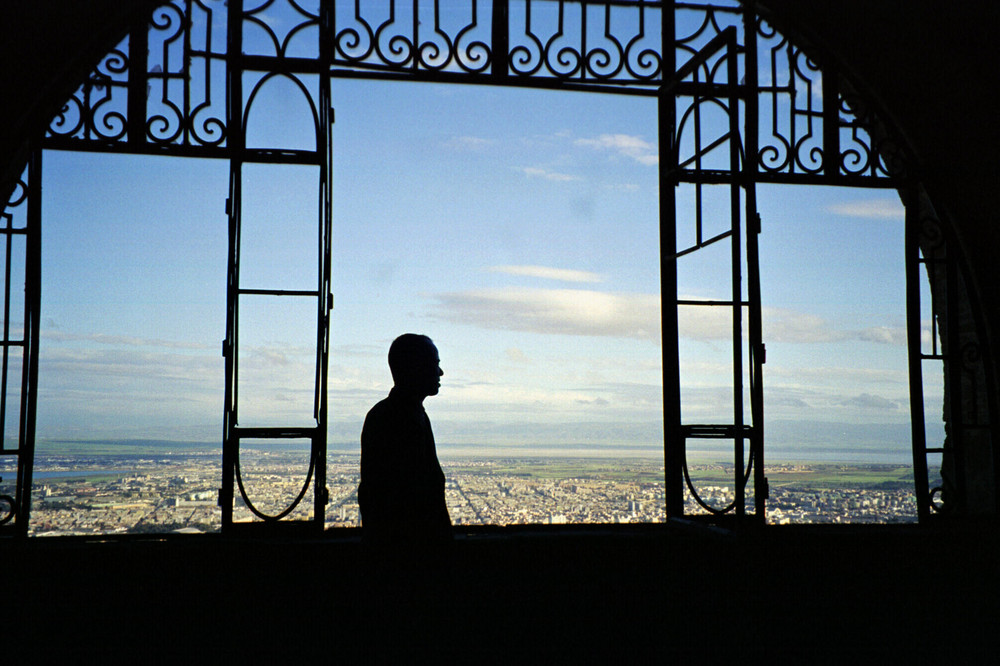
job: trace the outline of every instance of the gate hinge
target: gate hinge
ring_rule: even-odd
[[[759,212],[756,212],[753,216],[752,220],[752,224],[751,233],[757,234],[761,234],[761,228],[762,224],[761,219]]]
[[[764,343],[760,343],[755,347],[754,354],[755,359],[762,365],[766,363],[766,347]]]
[[[334,107],[330,107],[329,112],[329,122],[332,126],[335,122],[335,109]]]
[[[763,482],[763,496],[766,500],[770,498],[770,491],[769,482],[767,478],[768,477],[764,477]]]
[[[225,201],[225,211],[227,215],[231,215],[232,213],[232,199],[227,197]]]

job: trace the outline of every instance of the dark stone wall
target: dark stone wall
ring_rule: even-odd
[[[931,540],[920,528],[774,528],[763,534],[728,534],[699,528],[664,525],[592,530],[506,530],[457,540],[450,551],[425,560],[410,557],[390,565],[372,560],[356,540],[235,540],[214,535],[94,541],[69,537],[0,542],[0,557],[12,575],[5,580],[4,656],[14,663],[291,663],[313,661],[356,663],[421,663],[428,656],[447,663],[625,663],[992,663],[996,656],[995,630],[999,612],[996,530],[948,531]]]

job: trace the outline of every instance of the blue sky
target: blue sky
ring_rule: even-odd
[[[426,403],[440,443],[465,451],[518,452],[532,447],[598,445],[617,452],[655,454],[662,449],[662,391],[659,316],[658,164],[655,101],[646,98],[530,90],[333,80],[333,292],[330,374],[330,442],[355,446],[364,414],[392,385],[384,357],[391,339],[405,331],[426,333],[437,341],[445,374],[442,393]],[[228,165],[221,161],[48,152],[44,161],[44,246],[39,435],[42,439],[164,438],[213,442],[221,439]],[[765,344],[765,409],[771,458],[909,459],[901,204],[894,191],[763,185],[758,190]],[[245,298],[242,305],[241,424],[302,425],[312,420],[313,305],[304,299]],[[313,167],[247,165],[244,174],[243,287],[311,289],[316,281],[316,171]],[[727,423],[732,414],[730,323],[724,311],[686,308],[681,313],[682,409],[686,423]],[[247,130],[250,146],[310,147],[309,114],[296,87],[276,78],[262,88]],[[727,298],[729,245],[723,241],[679,260],[681,298]],[[707,226],[718,231],[728,225],[728,190],[708,187]],[[679,244],[693,234],[692,187],[678,189]],[[940,415],[941,377],[925,367],[928,420]],[[248,32],[248,50],[262,44]],[[155,43],[149,66],[159,62]],[[927,432],[939,440],[939,424]]]
[[[406,331],[429,333],[439,344],[445,377],[443,391],[427,403],[440,442],[501,451],[531,445],[599,444],[625,451],[657,452],[662,442],[655,104],[640,98],[392,83],[337,82],[334,94],[334,294],[330,376],[331,442],[355,443],[365,411],[391,387],[384,354],[393,336]],[[225,162],[49,152],[45,157],[45,200],[43,328],[39,433],[42,438],[156,437],[213,441],[221,435],[227,176]],[[845,450],[879,442],[905,454],[906,397],[901,204],[892,192],[772,185],[759,189],[761,268],[764,313],[766,410],[777,450],[793,455],[796,436],[838,446],[836,423],[853,424]],[[308,167],[254,166],[245,179],[244,286],[308,289],[315,281],[315,171]],[[311,304],[275,298],[277,305],[246,305],[242,411],[244,423],[305,424],[311,415],[312,357]],[[689,422],[724,422],[731,409],[728,318],[685,310],[681,316],[683,408]],[[728,287],[728,243],[722,243],[680,259],[681,297],[724,298]]]

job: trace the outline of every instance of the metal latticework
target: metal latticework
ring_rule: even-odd
[[[684,485],[708,512],[764,517],[763,344],[757,247],[760,225],[754,188],[759,183],[827,184],[912,190],[900,143],[829,63],[820,63],[770,25],[752,3],[718,2],[495,0],[491,2],[280,0],[170,0],[133,25],[67,101],[50,124],[41,144],[43,148],[210,157],[228,160],[230,167],[228,276],[222,509],[224,529],[231,529],[237,496],[265,524],[284,520],[313,489],[312,525],[322,527],[325,502],[328,337],[331,306],[331,87],[342,77],[515,86],[656,97],[659,111],[665,454],[668,516],[683,514]],[[19,457],[16,491],[0,493],[0,522],[26,524],[30,494],[38,331],[38,219],[32,219],[32,190],[40,186],[37,157],[3,213],[1,232],[7,247],[0,422],[10,422],[15,395],[19,395],[18,445],[5,443],[1,453]],[[242,425],[254,417],[240,410],[240,341],[248,302],[311,302],[315,314],[316,371],[311,423]],[[258,285],[241,268],[248,172],[283,167],[304,168],[315,185],[316,215],[315,240],[316,283],[305,285]],[[724,309],[730,322],[733,360],[732,409],[723,423],[682,423],[678,319],[693,308]],[[272,513],[258,508],[245,487],[240,458],[241,442],[251,439],[305,440],[311,452],[302,490],[289,507]],[[700,437],[732,441],[735,500],[718,508],[702,500],[687,474],[686,441]],[[677,267],[688,256],[719,243],[728,245],[731,294],[725,301],[695,301],[678,296]],[[985,381],[971,388],[965,375],[983,373],[978,357],[949,365],[950,433],[984,432],[985,409],[968,418],[967,400],[985,391]],[[308,138],[294,146],[256,130],[261,100],[277,96]],[[925,249],[927,265],[937,302],[959,283],[956,252],[938,252],[925,240],[910,241]],[[962,295],[948,295],[947,318],[954,359],[974,338],[974,323],[951,318]],[[920,371],[920,332],[911,327],[911,378],[915,422],[923,423]],[[720,229],[707,223],[703,213],[709,187],[726,193],[730,217]],[[693,201],[693,219],[677,219],[679,196]],[[917,491],[926,516],[931,496],[918,471]],[[914,430],[915,456],[931,451]],[[23,271],[25,303],[14,303]],[[956,464],[953,482],[961,486],[962,464]],[[910,214],[906,223],[914,239],[916,219]],[[752,485],[752,512],[745,501]]]
[[[19,181],[7,206],[0,214],[0,238],[3,245],[3,272],[4,286],[0,376],[0,457],[3,461],[16,460],[14,485],[7,479],[0,478],[0,534],[12,532],[23,537],[27,534],[31,500],[31,485],[35,435],[35,414],[37,402],[40,295],[40,275],[41,229],[40,225],[41,177],[40,153],[36,151]]]

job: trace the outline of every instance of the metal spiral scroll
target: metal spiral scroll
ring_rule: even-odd
[[[128,127],[128,120],[124,111],[125,104],[121,101],[116,105],[116,89],[125,92],[130,63],[127,48],[123,43],[104,56],[95,70],[79,89],[71,96],[55,116],[48,129],[48,135],[55,137],[70,137],[113,142],[121,140],[125,137]]]
[[[761,134],[761,143],[758,153],[758,165],[765,173],[800,173],[815,175],[824,172],[825,160],[822,129],[823,109],[815,106],[816,90],[819,86],[822,73],[819,65],[762,19],[757,19],[756,31],[761,51],[769,61],[769,70],[761,75],[764,80],[769,80],[771,89],[764,93],[770,97],[771,127]],[[785,127],[779,122],[779,107],[788,107]],[[832,103],[837,101],[823,100],[819,104]],[[778,102],[780,97],[786,97],[788,101]]]
[[[543,77],[567,80],[618,83],[650,83],[661,78],[662,58],[656,36],[647,33],[647,17],[657,19],[663,8],[657,3],[635,5],[609,3],[593,4],[570,2],[511,2],[507,27],[491,26],[481,19],[478,1],[470,2],[468,17],[457,24],[447,25],[441,21],[441,0],[408,9],[406,3],[388,2],[388,16],[373,16],[373,9],[355,1],[352,11],[334,9],[332,36],[334,64],[371,69],[479,74],[487,72],[498,56],[490,36],[490,29],[504,31],[509,43],[506,54],[507,74],[517,77]],[[627,34],[617,30],[619,17],[627,11],[635,25]],[[538,13],[556,24],[551,28],[541,29]]]
[[[179,143],[185,145],[219,146],[225,141],[227,134],[224,109],[213,110],[211,85],[213,64],[222,68],[224,54],[213,51],[212,40],[214,11],[201,0],[193,0],[193,4],[182,7],[175,4],[166,4],[154,10],[150,22],[150,35],[161,46],[159,56],[160,64],[146,74],[150,101],[155,100],[156,110],[145,119],[145,136],[151,143],[160,145]],[[179,80],[171,65],[172,54],[186,71],[180,79],[185,93],[181,96],[171,95],[170,82]],[[204,44],[192,45],[192,35],[195,19],[192,13],[197,8],[203,15]],[[196,78],[189,73],[198,69],[203,80],[200,92],[195,90]],[[159,88],[159,94],[153,97],[153,88]]]
[[[235,456],[235,474],[238,488],[247,508],[256,516],[267,522],[280,520],[290,514],[300,503],[306,494],[311,483],[317,457],[311,451],[308,471],[303,486],[298,494],[289,506],[279,513],[272,515],[266,514],[256,507],[250,499],[244,485],[241,468],[240,447],[237,446]]]
[[[162,92],[159,102],[171,111],[173,117],[169,118],[162,113],[151,115],[146,122],[146,132],[149,139],[156,143],[172,143],[180,137],[184,128],[184,111],[169,98],[168,79],[165,72],[161,82]],[[170,46],[183,36],[184,21],[182,10],[175,5],[166,5],[156,9],[151,19],[150,26],[152,31],[166,32],[172,29],[173,32],[163,37],[162,57],[164,64],[169,63]]]
[[[902,168],[898,150],[892,142],[885,140],[877,144],[871,135],[870,126],[870,114],[862,100],[857,95],[842,95],[838,101],[838,116],[841,116],[841,129],[849,129],[850,147],[841,151],[840,171],[848,175],[864,175],[881,176],[898,175]],[[844,121],[843,116],[853,119]]]

